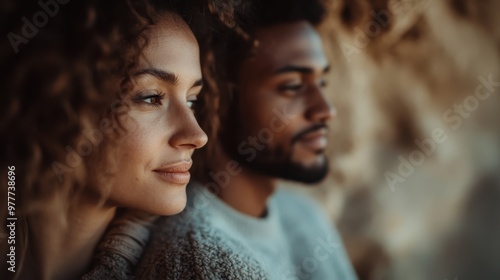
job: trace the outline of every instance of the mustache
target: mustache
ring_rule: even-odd
[[[318,124],[312,125],[311,127],[307,128],[300,132],[295,135],[292,139],[292,145],[296,143],[298,141],[303,137],[308,134],[316,131],[322,129],[327,129],[328,131],[328,125],[327,125],[324,123],[320,123]]]

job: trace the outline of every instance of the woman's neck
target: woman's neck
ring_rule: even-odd
[[[55,279],[78,279],[89,269],[94,251],[97,245],[115,214],[117,207],[104,207],[93,199],[84,198],[72,205],[66,217],[67,225],[61,225],[61,220],[57,219],[62,211],[61,207],[50,207],[27,221],[30,229],[30,244],[27,258],[19,279]]]

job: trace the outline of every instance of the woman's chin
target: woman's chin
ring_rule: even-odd
[[[168,199],[158,205],[160,206],[156,208],[158,209],[150,209],[155,212],[154,214],[163,216],[167,216],[179,214],[181,212],[185,209],[187,201],[187,197],[185,189],[176,194],[176,195],[169,194]]]

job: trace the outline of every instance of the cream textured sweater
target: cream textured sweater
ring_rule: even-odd
[[[347,258],[339,235],[319,208],[311,201],[285,190],[278,190],[269,200],[266,218],[254,218],[236,211],[203,187],[193,184],[188,187],[188,206],[181,214],[170,217],[164,217],[157,221],[153,236],[137,271],[137,279],[291,279],[350,280],[357,279]]]
[[[96,250],[91,268],[81,279],[84,280],[120,280],[135,279],[135,270],[143,255],[145,247],[149,240],[151,232],[151,223],[158,217],[143,213],[128,212],[113,221]]]

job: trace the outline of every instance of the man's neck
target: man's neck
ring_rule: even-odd
[[[276,179],[262,174],[236,163],[235,161],[231,161],[225,154],[222,159],[212,174],[226,174],[229,179],[222,184],[212,177],[208,183],[219,183],[219,187],[217,193],[218,197],[231,207],[240,212],[255,217],[263,217],[266,213],[268,200],[275,190],[276,186]],[[232,171],[227,171],[229,165]]]
[[[243,168],[242,172],[238,175],[232,177],[230,182],[225,188],[221,188],[218,196],[226,203],[238,211],[251,216],[257,217],[261,217],[266,214],[268,198],[272,195],[275,189],[275,184],[274,179],[254,172],[254,171]]]

